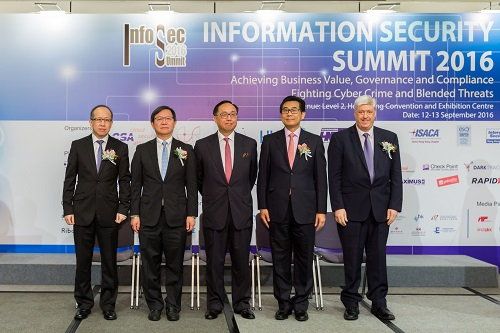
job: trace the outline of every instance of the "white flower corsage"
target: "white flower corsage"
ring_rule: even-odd
[[[304,144],[299,144],[297,148],[298,148],[300,155],[300,156],[304,155],[306,160],[307,161],[309,157],[312,157],[312,154],[310,149],[307,145],[306,143],[302,143]]]
[[[110,150],[105,150],[102,154],[102,161],[107,160],[116,165],[116,163],[115,161],[117,160],[118,156],[114,150],[112,149]]]
[[[383,151],[387,152],[388,155],[391,160],[392,158],[391,153],[396,152],[397,148],[395,145],[389,142],[383,141],[384,142],[380,142],[380,144],[382,148]]]
[[[182,166],[184,166],[184,160],[186,160],[188,156],[187,151],[183,150],[181,147],[177,147],[174,151],[174,155],[177,156],[180,161]]]

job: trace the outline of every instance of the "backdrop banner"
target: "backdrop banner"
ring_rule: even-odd
[[[402,212],[390,229],[389,253],[440,254],[467,254],[500,266],[500,153],[500,84],[500,16],[496,14],[304,14],[272,13],[272,17],[258,14],[68,15],[18,14],[0,15],[0,252],[73,252],[72,230],[62,219],[61,195],[66,161],[71,141],[89,134],[89,112],[96,104],[108,104],[115,114],[111,134],[128,144],[132,157],[136,146],[154,136],[148,118],[157,105],[169,105],[177,112],[178,122],[174,137],[191,144],[216,130],[212,117],[213,106],[222,99],[229,99],[240,107],[237,131],[255,138],[260,144],[263,136],[281,128],[279,104],[286,95],[298,95],[307,101],[305,129],[321,135],[327,148],[332,134],[353,124],[353,101],[360,95],[368,94],[378,99],[377,125],[398,133],[403,166],[404,204]]]

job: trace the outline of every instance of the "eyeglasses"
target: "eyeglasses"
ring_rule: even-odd
[[[99,123],[101,122],[108,123],[112,122],[112,119],[108,118],[91,118],[92,121]]]
[[[281,111],[282,114],[286,114],[291,113],[289,114],[295,115],[302,111],[301,110],[297,108],[282,108]]]
[[[224,112],[217,115],[219,116],[219,117],[223,119],[234,118],[236,118],[237,117],[237,113],[233,112],[234,113],[228,113]]]
[[[173,119],[173,117],[164,116],[162,117],[155,117],[154,120],[158,122],[168,121],[172,121]]]

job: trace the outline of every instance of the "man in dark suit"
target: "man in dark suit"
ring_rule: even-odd
[[[273,279],[274,295],[280,306],[274,317],[278,320],[287,319],[293,310],[298,321],[308,320],[308,299],[313,287],[312,267],[315,232],[324,226],[326,213],[327,189],[326,163],[322,138],[317,135],[307,132],[299,126],[305,115],[305,103],[301,98],[294,96],[287,96],[280,105],[281,119],[285,127],[283,130],[265,136],[261,147],[257,193],[261,219],[270,230],[273,264]],[[292,284],[291,267],[292,251],[294,262],[293,284],[296,296],[290,298]]]
[[[358,97],[354,103],[354,114],[356,125],[332,135],[328,150],[330,199],[343,249],[345,276],[345,286],[341,294],[341,300],[345,306],[344,319],[349,320],[357,320],[359,312],[358,304],[362,298],[358,292],[361,276],[361,267],[364,249],[366,251],[368,288],[367,296],[372,302],[371,312],[382,320],[394,320],[394,316],[387,308],[386,297],[388,288],[386,264],[386,246],[389,229],[389,225],[393,223],[402,207],[402,180],[400,156],[397,135],[392,132],[373,126],[376,115],[376,99],[366,95]]]
[[[94,299],[91,287],[91,270],[93,250],[96,234],[98,239],[101,256],[101,267],[102,275],[101,279],[100,304],[105,319],[110,320],[116,319],[115,304],[117,296],[118,286],[116,255],[118,236],[118,224],[125,220],[129,210],[130,200],[130,180],[128,146],[109,135],[113,119],[113,114],[110,108],[104,105],[98,105],[91,110],[90,117],[90,124],[93,134],[72,142],[67,164],[63,190],[63,206],[65,223],[73,226],[76,257],[76,269],[74,294],[78,307],[75,319],[81,320],[87,318],[94,304]],[[119,193],[117,189],[117,180],[119,187]]]
[[[232,268],[232,302],[235,313],[240,314],[243,318],[250,319],[256,318],[249,305],[250,289],[249,248],[252,234],[253,218],[252,200],[251,191],[255,183],[257,172],[257,153],[255,140],[234,131],[237,124],[238,107],[232,102],[225,100],[220,102],[214,107],[213,114],[214,120],[218,127],[218,132],[196,142],[195,153],[197,158],[198,188],[203,197],[203,231],[205,240],[207,257],[207,311],[205,315],[205,319],[215,319],[222,310],[227,297],[224,287],[224,267],[225,255],[228,249],[231,256]]]
[[[134,231],[139,232],[140,248],[144,272],[142,282],[145,298],[150,310],[148,320],[156,321],[160,319],[162,310],[165,306],[168,321],[178,321],[181,308],[181,299],[183,279],[183,262],[187,233],[193,230],[198,207],[196,177],[196,160],[192,147],[172,137],[176,122],[176,112],[168,106],[160,106],[153,111],[150,118],[151,124],[156,134],[156,138],[143,144],[138,145],[132,161],[131,169],[132,175],[131,224]],[[161,270],[162,254],[166,259],[166,298],[163,302],[161,290]]]

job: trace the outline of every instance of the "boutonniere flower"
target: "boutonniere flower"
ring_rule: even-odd
[[[188,156],[187,151],[183,150],[181,147],[177,147],[174,151],[174,155],[180,160],[182,166],[184,166],[184,160],[186,160]]]
[[[310,149],[307,145],[306,143],[302,143],[304,144],[299,144],[297,148],[298,148],[300,155],[301,158],[304,154],[304,156],[306,160],[307,161],[309,157],[312,157],[312,154]]]
[[[383,151],[387,152],[388,155],[391,160],[392,158],[391,153],[396,152],[397,148],[395,145],[389,142],[383,141],[384,142],[380,142],[380,146],[381,146]]]
[[[116,165],[116,161],[118,157],[118,156],[114,150],[112,149],[110,150],[105,150],[102,154],[102,159],[103,161],[106,160],[110,161],[112,164]]]

